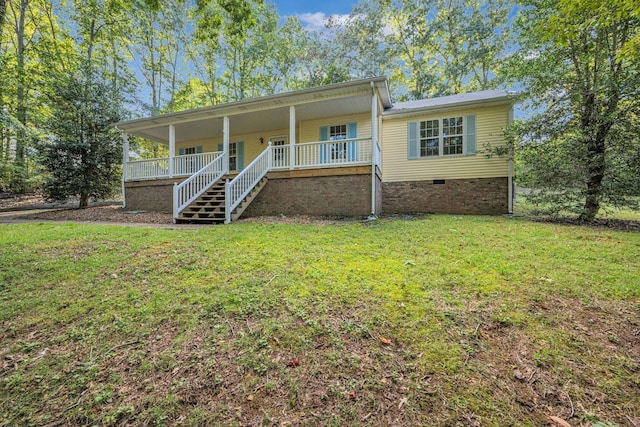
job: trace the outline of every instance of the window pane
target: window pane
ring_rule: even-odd
[[[347,137],[347,128],[346,124],[344,125],[340,125],[330,126],[329,131],[329,139],[332,140],[339,140],[346,139]]]

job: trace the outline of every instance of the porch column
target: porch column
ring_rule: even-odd
[[[379,154],[380,156],[378,141],[378,96],[373,81],[371,84],[373,93],[372,96],[371,119],[371,132],[372,154],[372,171],[371,194],[371,216],[375,216],[377,212],[376,211],[376,170]]]
[[[175,125],[169,125],[169,178],[173,178],[174,174],[175,146]]]
[[[290,165],[290,170],[293,170],[295,167],[296,155],[295,151],[296,135],[296,117],[295,106],[290,106],[289,134],[289,142],[290,148],[289,152],[290,157],[289,161]]]
[[[122,143],[123,155],[123,165],[122,188],[122,208],[126,208],[125,186],[125,182],[128,178],[128,172],[129,150],[129,142],[127,133],[123,133],[122,135],[123,145]]]
[[[230,126],[229,121],[229,117],[225,116],[223,119],[223,152],[226,153],[226,158],[225,163],[223,166],[227,173],[229,173],[229,157],[230,135],[229,130]]]

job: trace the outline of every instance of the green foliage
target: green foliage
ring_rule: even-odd
[[[36,173],[27,166],[18,164],[10,160],[0,159],[0,192],[4,192],[8,193],[17,194],[29,193],[34,192],[40,189],[42,185],[42,176]]]
[[[602,205],[637,208],[637,198],[640,194],[640,141],[638,137],[640,105],[637,88],[640,84],[640,69],[637,61],[632,61],[622,54],[633,36],[640,31],[640,19],[627,13],[611,14],[604,2],[586,2],[579,0],[555,0],[541,4],[533,3],[519,11],[518,25],[521,47],[509,63],[508,76],[525,85],[530,118],[512,129],[524,166],[521,184],[540,190],[532,195],[531,200],[545,206],[547,210],[554,212],[566,211],[578,214],[585,220],[592,220]]]
[[[86,207],[89,198],[100,199],[112,195],[119,181],[120,165],[122,157],[121,140],[119,133],[111,125],[121,119],[121,112],[114,95],[105,84],[87,72],[72,74],[60,79],[56,86],[56,96],[52,99],[53,113],[48,125],[52,138],[42,143],[39,148],[43,165],[48,173],[48,177],[44,186],[44,194],[47,198],[55,200],[65,200],[72,196],[78,196],[80,200],[80,207]]]

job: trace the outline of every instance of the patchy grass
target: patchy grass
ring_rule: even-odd
[[[640,221],[640,211],[627,209],[622,209],[609,206],[603,206],[600,210],[597,216],[597,219],[609,219],[623,221]],[[550,206],[546,205],[539,206],[529,201],[527,195],[527,190],[520,190],[517,195],[517,201],[514,206],[514,213],[531,217],[539,216],[541,210],[544,211]],[[578,215],[566,211],[562,211],[557,215],[562,218],[576,218]]]
[[[347,221],[326,225],[240,223],[194,230],[173,230],[49,223],[0,226],[0,426],[17,425],[486,425],[547,425],[555,415],[576,425],[640,425],[640,234],[490,217],[427,216],[413,221],[387,219],[371,223]]]

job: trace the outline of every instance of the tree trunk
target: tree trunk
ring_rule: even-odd
[[[88,207],[89,195],[88,193],[82,193],[80,194],[79,207],[81,209],[83,209]]]
[[[18,44],[17,49],[17,77],[16,100],[17,101],[16,116],[19,122],[25,127],[27,123],[27,116],[25,70],[25,21],[29,0],[22,0],[20,4],[20,14],[17,21],[16,34]],[[26,149],[26,134],[22,129],[18,131],[16,143],[16,163],[24,166]]]
[[[600,208],[600,204],[602,193],[602,182],[604,178],[606,166],[605,163],[605,143],[604,138],[600,135],[596,135],[596,140],[589,143],[588,151],[589,153],[589,160],[588,169],[589,177],[587,181],[587,186],[586,197],[583,211],[580,217],[581,220],[588,221],[593,221],[598,213]]]

